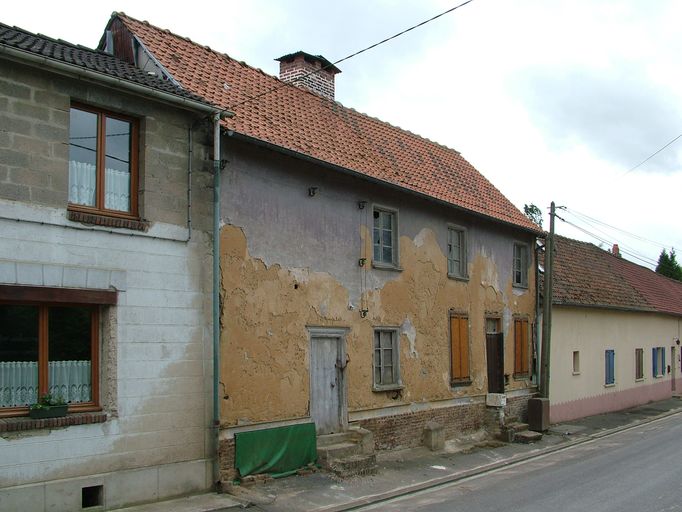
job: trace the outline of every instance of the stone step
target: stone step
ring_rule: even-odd
[[[541,440],[543,435],[541,433],[527,430],[519,432],[514,434],[513,441],[519,443],[528,444],[536,442]]]
[[[528,430],[530,426],[526,423],[519,422],[515,422],[507,425],[507,428],[510,429],[514,430],[516,433]]]
[[[332,471],[340,478],[349,478],[355,476],[365,476],[375,474],[377,471],[376,454],[365,454],[363,455],[354,455],[338,460],[333,461],[329,468]]]
[[[339,443],[333,444],[326,446],[318,447],[317,451],[318,455],[318,460],[321,465],[325,467],[329,467],[332,461],[343,459],[360,454],[361,452],[361,448],[357,443],[349,442],[341,442]]]
[[[317,436],[317,447],[323,447],[341,443],[346,443],[354,441],[354,433],[349,431],[344,432],[329,434],[321,435]]]

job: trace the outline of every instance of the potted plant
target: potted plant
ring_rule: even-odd
[[[68,407],[68,405],[61,396],[53,397],[50,393],[40,396],[38,402],[29,406],[29,417],[36,419],[62,417],[66,415]]]

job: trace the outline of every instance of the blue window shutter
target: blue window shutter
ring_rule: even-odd
[[[657,376],[657,349],[653,347],[652,352],[653,374],[653,378]]]
[[[661,372],[664,376],[666,373],[665,352],[665,347],[661,347],[660,350],[661,350],[662,362],[662,367]]]
[[[605,384],[613,384],[615,381],[615,370],[614,366],[615,356],[615,350],[605,350]]]

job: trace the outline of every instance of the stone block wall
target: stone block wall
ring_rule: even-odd
[[[101,307],[100,397],[103,411],[83,416],[69,414],[65,420],[34,422],[5,418],[0,434],[0,510],[79,511],[82,487],[103,485],[104,510],[204,490],[212,485],[211,461],[214,451],[211,434],[211,264],[212,182],[208,132],[197,114],[126,94],[121,91],[27,67],[0,59],[0,284],[117,290],[118,304]],[[141,231],[71,220],[68,214],[68,126],[71,101],[137,117],[140,121],[140,215],[146,229]],[[195,121],[192,191],[192,237],[188,239],[187,223],[188,129]]]

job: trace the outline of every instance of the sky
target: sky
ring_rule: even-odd
[[[625,258],[652,267],[663,247],[682,249],[680,214],[682,186],[682,138],[636,169],[632,169],[682,133],[682,67],[678,58],[682,53],[682,2],[629,0],[476,0],[428,24],[338,65],[342,73],[336,77],[336,99],[343,104],[457,150],[518,207],[534,203],[544,212],[544,228],[549,229],[548,211],[551,201],[567,209],[557,211],[556,233],[588,241],[607,249],[617,242]],[[6,2],[0,14],[3,23],[95,48],[112,11],[120,11],[184,36],[274,75],[278,73],[277,57],[299,50],[322,55],[333,62],[459,4],[463,0],[343,0],[260,0],[213,2],[137,1],[117,0],[50,2],[39,0],[30,3]]]

